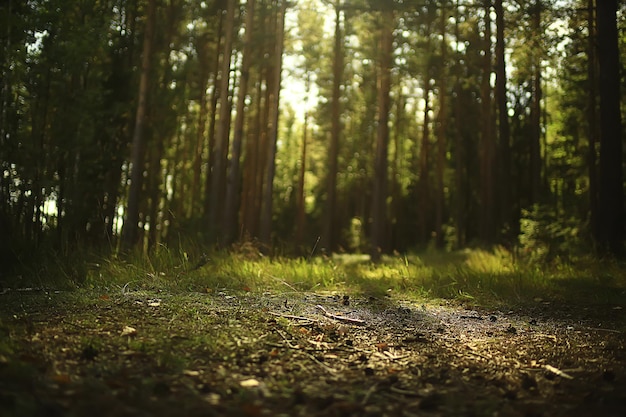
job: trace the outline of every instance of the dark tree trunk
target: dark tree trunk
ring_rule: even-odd
[[[620,69],[616,12],[617,12],[617,0],[602,0],[597,2],[597,40],[600,88],[600,165],[598,233],[597,238],[601,251],[610,253],[620,258],[623,254],[624,226],[624,218],[622,157],[622,130],[620,108]]]
[[[236,238],[237,234],[240,194],[240,181],[241,177],[240,168],[240,161],[242,150],[244,133],[245,107],[245,101],[248,91],[248,87],[250,76],[250,68],[252,64],[252,45],[254,29],[254,18],[255,0],[248,0],[246,12],[245,32],[245,36],[242,55],[241,75],[237,100],[233,140],[227,180],[226,197],[224,217],[224,229],[225,243],[232,243]]]
[[[382,251],[386,250],[386,228],[388,224],[387,218],[388,168],[389,117],[390,107],[391,71],[393,56],[393,32],[394,14],[393,10],[384,10],[382,14],[379,44],[380,55],[377,93],[378,97],[378,115],[377,119],[378,125],[375,156],[372,216],[372,225],[370,255],[373,261],[379,261]]]
[[[333,73],[333,81],[331,111],[331,121],[330,144],[328,154],[329,166],[328,170],[325,211],[324,216],[324,232],[322,236],[322,247],[330,251],[335,250],[336,240],[336,224],[335,226],[336,213],[338,161],[339,147],[339,138],[341,133],[340,114],[340,87],[342,82],[344,61],[342,45],[343,41],[341,27],[341,11],[338,5],[336,5],[335,12],[335,19]]]
[[[211,174],[209,208],[208,229],[210,242],[216,242],[218,238],[219,224],[221,223],[225,193],[226,157],[229,144],[231,113],[231,98],[229,93],[231,60],[235,17],[235,0],[227,1],[227,6],[224,29],[224,40],[220,73],[219,92],[219,116],[214,146],[211,150],[213,165]]]
[[[260,226],[260,241],[264,244],[266,248],[271,245],[273,194],[275,170],[276,170],[276,160],[279,112],[279,104],[281,84],[282,59],[284,43],[284,27],[285,15],[287,4],[286,0],[279,0],[276,22],[276,28],[275,33],[276,39],[273,52],[274,66],[272,73],[272,82],[269,103],[270,107],[268,117],[269,124],[268,135],[268,151],[265,170],[263,194],[261,209]]]
[[[138,98],[138,103],[132,144],[130,184],[126,212],[126,217],[123,228],[122,239],[122,250],[128,251],[138,243],[139,232],[138,228],[140,208],[140,200],[144,167],[146,140],[144,133],[148,105],[147,101],[149,86],[149,75],[151,70],[153,35],[156,17],[155,4],[156,0],[149,0],[148,4],[147,17],[142,55],[142,65]]]
[[[498,171],[497,188],[500,196],[499,201],[499,223],[503,228],[508,229],[512,226],[513,218],[513,214],[510,189],[511,185],[510,131],[506,90],[507,77],[506,72],[504,31],[505,22],[504,17],[503,0],[495,0],[494,7],[496,19],[495,73],[496,77],[495,86],[496,104],[498,116],[498,160],[497,167]]]

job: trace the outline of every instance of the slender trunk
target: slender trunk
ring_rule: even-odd
[[[212,187],[212,174],[215,164],[216,154],[215,150],[218,104],[220,89],[217,87],[219,78],[220,66],[220,56],[224,35],[222,30],[224,17],[220,12],[219,24],[217,29],[218,39],[216,47],[213,72],[213,88],[210,102],[211,104],[209,128],[207,133],[208,139],[208,166],[204,183],[203,214],[208,225],[209,222]]]
[[[226,194],[224,226],[224,234],[226,243],[230,243],[236,239],[237,233],[240,193],[240,162],[243,139],[243,135],[245,115],[245,103],[247,94],[250,75],[250,69],[252,62],[252,45],[254,29],[254,18],[255,0],[248,0],[246,12],[245,35],[242,54],[241,75],[238,92],[235,121],[230,163],[228,173]]]
[[[617,22],[617,0],[603,0],[597,2],[597,32],[598,36],[597,47],[599,67],[600,117],[600,168],[598,234],[597,238],[601,251],[610,253],[619,257],[623,256],[624,226],[623,177],[622,128],[620,108],[620,69]]]
[[[531,59],[532,65],[532,87],[531,120],[530,155],[530,205],[542,202],[540,197],[542,176],[541,145],[541,104],[542,96],[541,79],[542,75],[541,68],[541,13],[543,5],[541,0],[536,0],[532,13],[532,29],[534,46]]]
[[[330,144],[328,154],[329,165],[327,183],[327,192],[324,219],[324,229],[321,246],[329,251],[334,251],[336,243],[336,229],[335,225],[336,213],[338,161],[339,145],[339,141],[341,133],[340,114],[341,109],[340,102],[340,91],[343,75],[344,60],[342,44],[343,43],[341,27],[341,10],[337,3],[335,6],[335,23],[333,59],[333,82],[331,108],[331,121]]]
[[[393,55],[393,42],[394,14],[393,10],[385,10],[382,14],[379,44],[380,55],[377,93],[378,127],[377,132],[375,157],[372,214],[372,229],[370,255],[373,261],[380,260],[381,253],[386,249],[385,232],[387,225],[388,164],[389,121],[391,78],[391,70]]]
[[[302,243],[304,238],[305,232],[306,213],[305,206],[305,179],[307,155],[308,125],[309,116],[307,110],[304,116],[303,135],[301,149],[300,163],[298,179],[297,211],[295,241],[298,248]],[[306,84],[306,92],[309,93],[310,76],[307,75]]]
[[[436,179],[437,188],[436,192],[435,209],[435,228],[436,246],[440,248],[444,246],[445,240],[443,229],[445,204],[444,175],[446,163],[447,143],[446,137],[447,131],[447,74],[443,71],[441,72],[439,86],[439,103],[437,141],[437,156]],[[442,62],[446,63],[447,57],[446,28],[447,12],[442,8],[440,20],[440,33],[442,38],[441,45],[441,52]]]
[[[224,40],[220,73],[219,94],[219,117],[213,151],[213,162],[209,205],[208,232],[210,242],[215,242],[223,209],[223,201],[225,186],[225,174],[226,164],[225,157],[229,144],[231,109],[231,104],[229,91],[232,48],[234,27],[235,6],[238,1],[227,1],[226,20],[224,27]]]
[[[196,209],[201,207],[201,186],[203,155],[206,144],[205,140],[207,129],[207,105],[208,103],[206,91],[209,77],[209,61],[207,56],[208,40],[206,37],[199,37],[196,47],[198,50],[199,72],[199,107],[197,123],[196,146],[193,158],[193,176],[191,192],[191,212],[196,212]]]
[[[156,16],[156,0],[149,0],[148,5],[146,26],[144,35],[142,57],[142,64],[138,97],[138,101],[132,145],[130,182],[126,212],[126,219],[124,223],[122,237],[122,250],[127,251],[138,244],[138,231],[140,198],[141,194],[146,142],[144,131],[146,120],[149,79],[151,68],[151,58],[153,38]]]
[[[422,134],[419,158],[419,173],[417,189],[418,205],[418,237],[422,243],[427,242],[430,236],[431,218],[431,200],[429,171],[430,162],[430,114],[431,110],[430,99],[431,90],[430,71],[427,70],[427,77],[424,87],[424,105]]]
[[[587,72],[588,98],[587,119],[588,129],[587,133],[589,146],[587,158],[589,181],[589,220],[592,236],[598,237],[598,215],[599,211],[598,202],[597,147],[598,130],[597,115],[597,58],[595,49],[597,40],[596,36],[595,15],[595,0],[587,0],[588,18],[588,63]]]
[[[499,213],[501,225],[505,228],[512,226],[513,218],[513,213],[511,207],[511,180],[510,131],[506,91],[506,86],[507,78],[506,71],[504,30],[505,22],[504,17],[503,0],[495,0],[494,7],[496,18],[495,74],[496,73],[495,89],[498,118],[498,190],[500,195],[499,204]]]
[[[485,8],[485,33],[484,42],[485,46],[484,51],[481,90],[482,112],[482,126],[480,151],[481,159],[481,199],[480,236],[483,241],[488,243],[492,243],[494,238],[495,232],[493,190],[493,169],[494,145],[492,127],[492,114],[491,85],[490,81],[492,68],[491,39],[491,9],[490,0],[487,0],[487,5]]]
[[[262,244],[268,249],[271,244],[272,221],[273,191],[276,163],[276,157],[278,133],[279,109],[279,104],[281,85],[282,58],[284,43],[284,32],[285,14],[287,5],[287,1],[281,0],[276,21],[276,39],[274,47],[274,66],[272,74],[272,87],[269,99],[269,114],[268,120],[270,124],[268,132],[268,145],[269,145],[266,164],[260,222],[260,234],[259,238]]]

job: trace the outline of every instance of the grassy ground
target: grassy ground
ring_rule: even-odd
[[[163,247],[151,256],[128,260],[91,258],[86,275],[77,275],[65,266],[54,275],[45,265],[5,284],[0,299],[0,415],[21,416],[267,415],[428,415],[511,415],[623,415],[626,410],[626,278],[626,272],[618,263],[591,259],[545,264],[516,260],[503,249],[388,256],[379,264],[371,264],[365,256],[341,255],[329,258],[289,259],[263,257],[252,247],[243,247],[234,253],[177,252]]]

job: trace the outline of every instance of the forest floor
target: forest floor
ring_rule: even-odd
[[[168,293],[156,290],[122,291],[115,294],[85,290],[58,292],[4,290],[0,295],[0,416],[19,416],[289,416],[626,416],[626,321],[623,306],[558,304],[538,299],[532,304],[502,310],[472,307],[457,301],[406,301],[392,296],[378,298],[326,293],[265,293],[216,291],[204,293]]]

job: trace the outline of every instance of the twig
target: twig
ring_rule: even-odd
[[[321,236],[318,236],[316,241],[311,251],[307,260],[307,262],[310,262],[317,248],[319,242],[321,238]]]
[[[319,360],[313,355],[305,351],[303,351],[304,354],[308,356],[311,360],[320,366],[328,372],[332,374],[334,374],[338,372],[337,370],[327,365]]]
[[[313,322],[315,321],[311,319],[306,317],[293,315],[280,313],[269,311],[268,313],[275,316],[291,319],[299,320],[303,320],[311,322]]]
[[[595,331],[600,331],[616,333],[622,333],[622,332],[618,330],[602,328],[590,327],[585,327],[585,329]]]
[[[343,316],[339,316],[331,313],[327,311],[324,307],[320,305],[316,305],[316,308],[322,311],[326,317],[327,317],[331,318],[335,320],[342,321],[358,325],[363,325],[367,323],[364,320],[351,318]]]
[[[281,336],[289,348],[294,349],[300,349],[302,348],[298,345],[293,345],[281,331],[277,329],[277,333]]]
[[[570,379],[571,380],[575,378],[561,370],[550,365],[544,365],[544,368],[548,371],[553,373],[558,376],[568,379]]]
[[[369,399],[373,393],[377,390],[378,386],[378,383],[374,383],[368,390],[365,395],[361,402],[361,405],[364,406],[366,405],[369,400]]]

